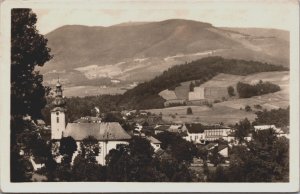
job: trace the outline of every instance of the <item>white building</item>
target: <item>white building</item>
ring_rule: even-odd
[[[274,125],[257,125],[255,126],[254,127],[255,131],[259,131],[264,130],[273,129],[275,132],[278,138],[279,137],[284,137],[289,138],[289,134],[288,134],[285,132],[280,128],[278,128]]]
[[[205,135],[203,125],[199,123],[190,123],[192,124],[187,124],[185,125],[187,129],[187,136],[184,137],[185,140],[198,144],[204,144],[205,142]]]
[[[150,144],[154,150],[154,152],[155,152],[161,148],[161,142],[155,138],[151,136],[146,136],[146,138],[150,143]]]
[[[205,138],[206,141],[213,141],[218,139],[222,139],[226,140],[229,135],[231,131],[231,128],[225,126],[217,125],[213,125],[211,126],[206,126],[206,129],[204,130]]]
[[[265,130],[272,129],[276,131],[277,130],[278,130],[275,125],[257,125],[255,126],[254,127],[255,131]]]
[[[106,123],[102,122],[82,122],[70,123],[66,124],[66,116],[65,101],[62,96],[62,87],[58,80],[56,87],[56,96],[53,102],[55,107],[51,110],[51,139],[56,140],[56,144],[59,144],[59,140],[63,137],[71,136],[77,143],[77,151],[73,154],[73,159],[75,158],[80,150],[80,142],[84,139],[90,137],[90,136],[98,140],[99,150],[100,150],[99,154],[96,159],[100,165],[105,165],[105,158],[109,151],[116,148],[117,144],[127,144],[131,137],[121,126],[118,122],[110,122]]]

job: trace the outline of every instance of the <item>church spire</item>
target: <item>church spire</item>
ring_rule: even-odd
[[[56,92],[55,98],[53,102],[53,103],[55,107],[62,107],[62,109],[65,105],[65,100],[63,99],[62,86],[59,80],[59,76],[56,84],[55,94]]]
[[[56,91],[56,97],[62,97],[62,86],[59,80],[59,76],[58,78],[58,82],[57,80],[56,88],[55,93]]]

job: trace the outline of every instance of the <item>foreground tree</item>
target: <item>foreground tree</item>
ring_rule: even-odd
[[[252,126],[251,125],[250,121],[246,118],[245,119],[241,121],[237,124],[236,124],[234,128],[235,128],[235,136],[238,140],[240,143],[245,141],[245,137],[247,137],[251,131]]]
[[[193,158],[197,156],[198,152],[197,148],[196,147],[193,143],[187,141],[181,137],[181,135],[169,132],[164,132],[157,134],[156,138],[162,142],[161,146],[163,150],[164,149],[167,149],[169,146],[171,154],[177,161],[182,162],[188,162],[188,163],[192,162]]]
[[[120,145],[115,149],[110,151],[106,158],[107,166],[107,181],[134,181],[145,182],[162,181],[166,181],[166,176],[157,169],[157,161],[152,158],[154,153],[153,149],[150,144],[146,139],[138,137],[134,137],[128,145]]]
[[[271,129],[255,132],[253,134],[253,140],[245,145],[234,146],[231,152],[230,161],[230,165],[228,173],[228,180],[232,182],[284,182],[288,181],[289,173],[289,142],[287,138],[283,137],[277,137],[274,131]]]
[[[50,50],[47,46],[47,39],[45,39],[43,35],[39,34],[36,28],[37,17],[32,11],[31,9],[13,9],[11,13],[12,14],[11,21],[11,112],[12,116],[18,116],[29,115],[33,118],[41,117],[41,109],[46,105],[45,94],[46,96],[50,89],[42,85],[43,77],[34,69],[38,66],[42,66],[51,59]]]
[[[77,145],[75,140],[70,136],[66,137],[63,137],[60,141],[60,146],[59,150],[60,154],[64,156],[64,162],[70,164],[72,160],[73,154],[77,149]]]
[[[25,174],[25,169],[16,166],[20,161],[29,160],[24,155],[20,155],[21,149],[25,150],[29,145],[22,142],[17,142],[21,139],[18,138],[26,129],[32,131],[36,130],[31,126],[26,127],[24,122],[23,117],[29,115],[32,119],[41,118],[41,109],[46,105],[45,95],[49,93],[49,88],[42,86],[43,77],[34,69],[38,66],[43,66],[43,64],[51,59],[50,50],[47,46],[47,40],[44,36],[39,34],[35,26],[37,19],[36,15],[32,11],[31,9],[12,9],[11,14],[11,151],[11,181],[25,181],[29,179],[24,180]]]

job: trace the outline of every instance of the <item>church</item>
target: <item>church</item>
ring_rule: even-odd
[[[58,144],[61,138],[70,136],[76,141],[77,145],[77,151],[73,155],[72,162],[80,151],[80,142],[84,139],[90,136],[98,140],[98,144],[100,149],[98,156],[96,158],[97,162],[102,165],[105,165],[105,158],[109,151],[116,148],[120,144],[127,144],[131,137],[122,127],[118,122],[80,122],[66,123],[66,115],[67,111],[65,105],[66,107],[66,102],[63,97],[62,86],[58,79],[55,91],[56,95],[53,103],[54,107],[51,111],[51,139]]]

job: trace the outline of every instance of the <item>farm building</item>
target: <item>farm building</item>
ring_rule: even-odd
[[[184,99],[175,99],[171,100],[166,100],[168,101],[164,102],[164,106],[167,107],[172,106],[176,106],[185,105],[186,104],[186,100]]]

